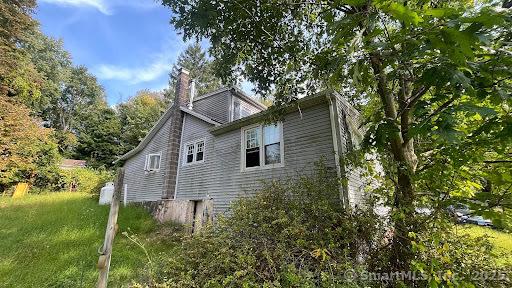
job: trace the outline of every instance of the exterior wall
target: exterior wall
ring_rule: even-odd
[[[206,191],[208,190],[211,180],[207,175],[210,175],[212,169],[215,169],[216,162],[213,156],[214,147],[214,136],[207,130],[214,126],[191,115],[185,115],[183,134],[182,138],[183,144],[181,148],[180,155],[179,173],[178,178],[176,199],[186,199],[195,200],[208,198]],[[205,143],[204,154],[204,162],[185,164],[186,143],[204,138]]]
[[[221,123],[225,123],[229,122],[230,111],[231,101],[231,91],[225,91],[202,99],[201,100],[199,96],[198,99],[194,101],[193,110],[210,118],[215,121]]]
[[[246,101],[235,95],[232,95],[232,100],[231,113],[233,114],[235,113],[234,109],[234,105],[236,101],[240,106],[240,114],[243,108],[244,109],[250,112],[250,115],[255,114],[262,111],[262,109],[256,106],[251,103]],[[230,119],[234,119],[234,117],[235,116],[231,115]]]
[[[127,201],[130,202],[155,201],[161,199],[164,186],[165,173],[165,169],[167,161],[167,151],[171,119],[170,117],[153,137],[147,145],[138,153],[127,160],[124,165],[125,169],[125,174],[123,183],[127,185]],[[157,153],[161,151],[161,158],[160,169],[161,170],[149,173],[144,171],[145,161],[146,155],[150,153]]]
[[[287,115],[283,121],[284,167],[247,171],[241,172],[241,128],[214,137],[208,133],[209,124],[198,119],[190,120],[194,117],[186,116],[183,134],[183,143],[205,136],[205,163],[193,164],[188,166],[180,164],[176,200],[189,199],[213,199],[215,214],[225,212],[233,201],[240,197],[252,195],[263,185],[262,181],[296,175],[311,172],[314,167],[313,163],[324,157],[328,167],[335,168],[334,151],[328,105],[322,104],[302,110],[302,119],[298,111]],[[184,153],[183,146],[180,153]]]
[[[359,128],[360,122],[360,113],[352,107],[341,95],[336,94],[336,105],[339,122],[338,125],[340,130],[341,140],[340,138],[342,154],[350,153],[353,149],[357,147],[362,139],[362,133]],[[364,204],[364,189],[368,184],[365,178],[361,175],[362,171],[356,167],[345,166],[345,170],[348,181],[348,198],[349,202],[352,207],[358,206]]]

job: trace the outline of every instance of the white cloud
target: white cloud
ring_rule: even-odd
[[[90,7],[97,9],[99,11],[104,14],[108,15],[112,14],[109,8],[106,4],[104,0],[41,0],[39,1],[44,2],[52,4],[65,6]]]
[[[171,69],[171,62],[176,57],[174,49],[164,50],[169,51],[154,56],[152,60],[148,61],[147,65],[140,67],[129,67],[104,64],[100,65],[93,69],[94,73],[99,79],[106,80],[119,80],[127,82],[129,84],[136,84],[144,82],[149,82],[154,80],[165,74],[169,73]]]
[[[134,8],[139,9],[150,9],[160,6],[157,2],[153,0],[39,0],[40,2],[44,2],[56,5],[66,6],[87,7],[95,8],[102,13],[108,15],[112,15],[114,7],[125,6]]]

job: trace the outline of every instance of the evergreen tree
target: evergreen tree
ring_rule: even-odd
[[[179,69],[183,68],[189,71],[191,79],[194,79],[196,83],[196,95],[199,95],[207,93],[219,88],[222,84],[219,78],[215,76],[211,61],[208,57],[206,52],[203,51],[199,43],[195,43],[190,45],[180,54],[169,75],[169,89],[165,93],[166,99],[170,100],[174,98],[176,81]]]

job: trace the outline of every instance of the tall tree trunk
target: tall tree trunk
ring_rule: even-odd
[[[401,92],[404,95],[399,95],[399,99],[405,102],[397,104],[392,93],[388,88],[387,78],[383,70],[380,55],[376,54],[371,54],[370,58],[373,70],[377,80],[377,91],[381,99],[386,119],[390,124],[395,125],[397,129],[390,135],[390,146],[397,172],[397,186],[394,195],[393,211],[394,233],[390,263],[390,270],[395,271],[405,271],[409,270],[409,264],[412,256],[411,247],[411,240],[408,233],[413,230],[414,198],[414,188],[412,178],[417,162],[412,140],[407,134],[410,121],[409,113],[408,109],[404,110],[400,109],[400,125],[396,124],[398,116],[396,107],[407,108],[406,101],[410,90],[405,82],[401,83]]]

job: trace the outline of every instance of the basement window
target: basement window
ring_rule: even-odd
[[[185,153],[184,165],[202,162],[204,161],[205,141],[203,140],[198,140],[187,143],[185,146]]]
[[[263,168],[283,167],[284,162],[284,151],[283,142],[282,123],[275,123],[277,124],[261,125],[243,128],[242,131],[243,138],[242,145],[242,171]]]
[[[159,153],[149,154],[146,157],[144,170],[148,172],[159,171],[160,169],[161,155],[160,151]]]

